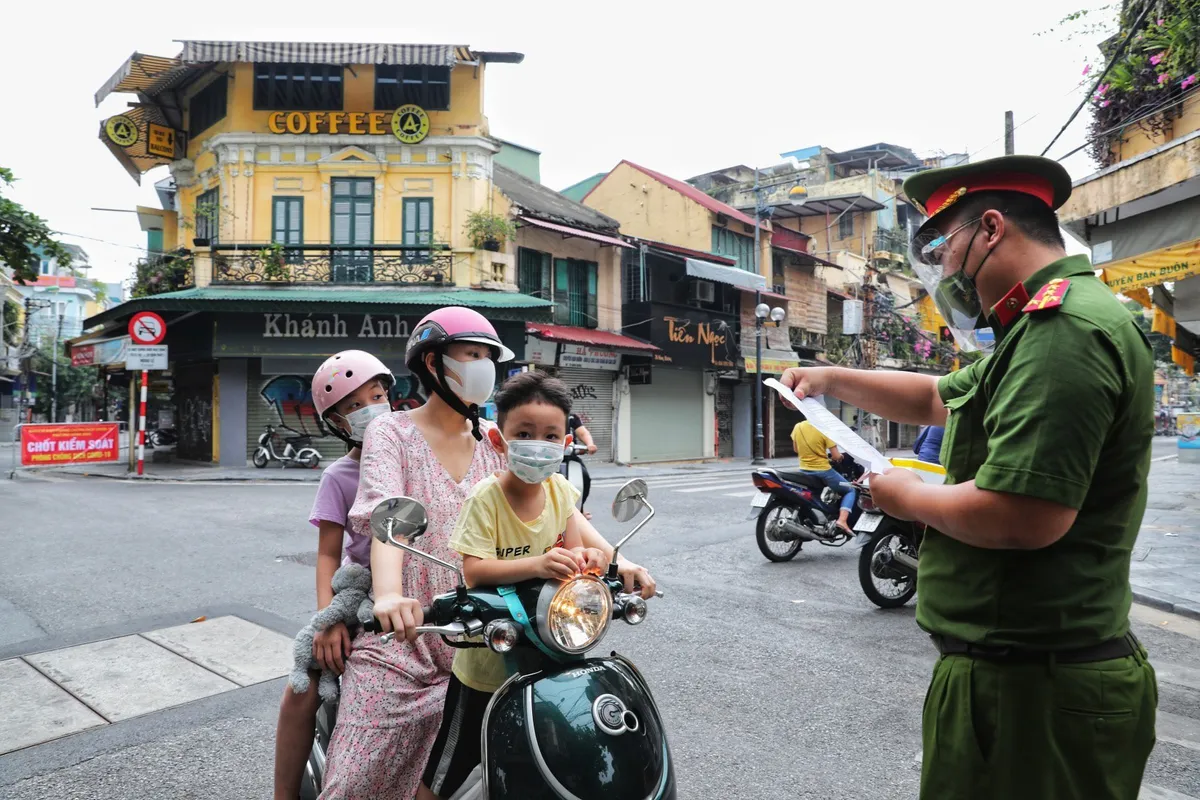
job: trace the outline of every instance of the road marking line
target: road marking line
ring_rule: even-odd
[[[695,476],[654,479],[644,479],[649,487],[663,487],[693,485],[712,482],[723,482],[732,479],[730,474],[705,477]],[[618,487],[624,485],[627,481],[606,481],[593,481],[592,487]],[[748,475],[741,479],[749,484],[750,480]]]
[[[1200,669],[1185,666],[1166,662],[1162,662],[1152,659],[1152,663],[1160,683],[1167,683],[1200,691]]]
[[[1162,462],[1167,460],[1176,459],[1178,456],[1178,454],[1169,454],[1171,455],[1157,457],[1151,459],[1152,463]]]
[[[1154,627],[1160,630],[1167,630],[1193,639],[1200,640],[1200,621],[1140,604],[1135,602],[1131,607],[1129,614],[1131,619]]]
[[[1196,800],[1196,798],[1162,787],[1151,784],[1143,783],[1138,796],[1138,800]]]
[[[728,488],[744,487],[747,485],[745,481],[739,481],[735,482],[731,482],[694,487],[695,488],[677,488],[669,490],[676,493],[693,493],[709,491]],[[758,493],[756,489],[754,493]]]
[[[742,492],[735,492],[725,493],[722,495],[726,497],[739,498],[751,497],[760,493],[757,489],[752,491]]]
[[[1193,750],[1200,752],[1200,721],[1191,718],[1170,713],[1159,710],[1156,716],[1156,737],[1158,741],[1166,741]]]

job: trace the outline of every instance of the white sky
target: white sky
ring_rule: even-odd
[[[1066,41],[1058,33],[1037,37],[1087,0],[1015,0],[1000,7],[935,0],[916,3],[738,3],[704,8],[695,2],[618,1],[589,5],[559,2],[384,3],[362,0],[352,4],[209,0],[205,3],[112,5],[47,2],[22,4],[6,11],[8,34],[0,55],[0,165],[11,168],[20,180],[10,194],[91,254],[94,279],[125,279],[146,243],[134,215],[91,211],[92,207],[158,206],[152,185],[167,169],[148,173],[139,188],[96,137],[99,121],[124,109],[133,96],[112,94],[97,110],[92,95],[133,51],[165,56],[178,55],[177,39],[431,42],[526,53],[523,65],[490,65],[485,103],[493,134],[542,151],[542,182],[558,190],[627,158],[680,179],[739,163],[760,167],[779,163],[778,153],[816,144],[842,150],[886,140],[922,153],[969,151],[974,161],[1003,154],[1003,111],[1015,111],[1017,153],[1040,153],[1083,96],[1079,84],[1085,57],[1095,59],[1097,38]],[[1086,108],[1049,154],[1055,158],[1083,143],[1090,116]],[[1085,152],[1063,161],[1076,179],[1095,171]],[[334,16],[380,27],[336,27],[326,23]],[[262,20],[309,21],[309,27],[262,26]]]

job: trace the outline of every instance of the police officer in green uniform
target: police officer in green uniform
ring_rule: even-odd
[[[921,799],[1135,800],[1153,743],[1158,686],[1144,649],[1129,630],[1130,556],[1143,516],[1154,426],[1152,349],[1131,315],[1094,274],[1086,256],[1067,257],[1054,211],[1071,195],[1071,179],[1057,162],[1026,156],[1008,157],[916,174],[905,182],[905,193],[928,215],[910,250],[912,264],[962,344],[979,328],[992,327],[993,351],[969,366],[940,379],[920,374],[835,368],[789,370],[782,381],[804,395],[828,394],[894,421],[945,427],[941,459],[949,475],[945,485],[924,484],[913,472],[899,469],[870,477],[873,499],[889,514],[929,525],[919,556],[917,620],[940,653],[924,705]]]

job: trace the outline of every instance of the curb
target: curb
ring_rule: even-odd
[[[1194,619],[1200,620],[1200,603],[1195,602],[1140,587],[1132,586],[1132,595],[1135,602],[1163,611]]]

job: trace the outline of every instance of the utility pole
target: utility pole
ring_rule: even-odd
[[[52,362],[52,390],[51,403],[52,407],[51,416],[51,423],[57,423],[57,367],[59,342],[61,335],[63,320],[63,313],[58,313],[54,342],[54,346],[51,360]]]
[[[762,320],[757,317],[757,308],[761,304],[760,293],[756,290],[756,363],[755,386],[755,413],[754,451],[751,464],[757,466],[766,464],[763,456],[763,435],[762,368],[762,350],[761,346]],[[754,239],[754,275],[761,275],[759,260],[760,232],[760,217],[759,172],[756,166],[754,174],[755,222]]]
[[[1015,153],[1014,124],[1014,118],[1013,111],[1005,111],[1005,155],[1012,155]]]

